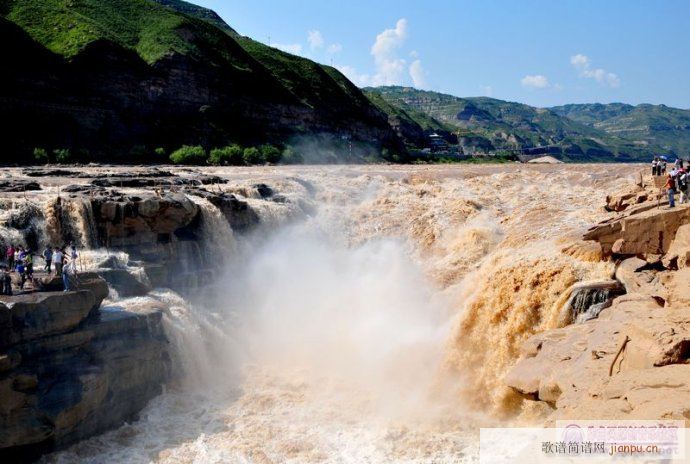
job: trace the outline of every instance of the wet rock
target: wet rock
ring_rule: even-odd
[[[229,181],[219,176],[211,175],[199,175],[194,178],[199,181],[202,185],[225,184]]]
[[[108,291],[105,281],[98,278],[89,278],[85,276],[79,286],[79,290],[65,293],[59,292],[44,292],[0,298],[0,350],[11,345],[71,330],[87,318],[90,313],[96,309],[107,295]]]
[[[98,194],[102,194],[106,192],[105,188],[93,185],[87,185],[71,184],[60,188],[60,192],[65,193],[79,193]]]
[[[562,311],[561,318],[561,325],[567,325],[575,322],[580,323],[598,317],[601,311],[609,307],[612,303],[613,299],[625,293],[625,289],[617,280],[604,280],[606,281],[584,282],[578,283],[572,286],[571,291],[571,295]]]
[[[143,282],[126,269],[102,269],[97,272],[107,283],[115,289],[120,297],[143,296],[152,290],[151,286]]]
[[[92,185],[100,187],[132,187],[136,188],[147,187],[151,187],[161,184],[158,180],[154,179],[137,177],[113,177],[111,178],[98,178],[91,181]]]
[[[273,191],[268,185],[261,183],[263,184],[255,184],[253,187],[256,189],[259,194],[261,198],[267,198],[272,196],[274,192]]]
[[[249,205],[246,201],[239,200],[235,195],[227,193],[215,193],[200,189],[196,189],[188,192],[206,199],[221,211],[229,223],[233,231],[242,232],[247,232],[260,223],[260,219],[258,215]]]
[[[74,171],[62,169],[53,169],[31,168],[25,168],[22,172],[25,176],[30,177],[75,177],[79,174]]]
[[[122,247],[135,245],[156,243],[178,230],[187,226],[193,221],[199,212],[199,208],[183,194],[177,193],[169,193],[159,196],[152,192],[146,192],[143,197],[131,198],[95,198],[92,203],[99,239],[104,246],[118,246]]]
[[[10,180],[6,180],[0,181],[0,192],[15,192],[34,191],[41,190],[41,186],[36,182],[19,179],[14,179]]]
[[[9,327],[13,334],[2,339],[11,346],[0,345],[0,461],[5,462],[21,462],[34,459],[39,455],[133,420],[150,399],[159,394],[170,373],[170,362],[162,322],[162,307],[141,307],[135,314],[116,307],[103,308],[94,312],[73,296],[80,292],[60,293],[47,295],[62,300],[53,306],[74,307],[71,312],[80,315],[71,319],[71,324],[47,324],[40,306],[46,304],[44,298],[37,298],[32,309],[9,319],[0,311],[0,327],[5,331]],[[32,312],[44,323],[38,324],[29,317]],[[6,305],[9,297],[1,297]],[[33,329],[42,325],[40,333]]]

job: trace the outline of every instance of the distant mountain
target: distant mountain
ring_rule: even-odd
[[[0,117],[5,121],[2,162],[28,161],[33,148],[71,148],[82,160],[161,161],[153,158],[155,149],[162,146],[168,153],[183,144],[202,144],[209,148],[235,142],[244,144],[309,142],[313,137],[326,143],[352,145],[353,160],[349,158],[350,149],[340,151],[346,158],[330,157],[327,161],[354,161],[377,154],[385,146],[391,153],[405,151],[401,141],[389,124],[386,115],[336,69],[267,46],[239,34],[212,11],[178,0],[5,0],[0,3],[0,39],[7,45],[0,75]]]
[[[557,114],[582,123],[610,134],[629,139],[639,146],[680,155],[687,156],[690,151],[690,110],[674,108],[663,105],[642,104],[635,106],[619,103],[610,104],[572,104],[550,108]]]
[[[410,109],[424,114],[447,127],[452,127],[465,151],[512,151],[538,147],[551,147],[552,152],[560,153],[562,157],[579,160],[623,160],[646,159],[648,146],[639,146],[631,141],[561,115],[549,109],[532,107],[528,105],[484,97],[463,98],[445,94],[406,87],[388,86],[363,89],[370,99],[374,96],[385,101],[392,107],[398,109]],[[391,112],[378,105],[385,111],[391,116]]]
[[[442,135],[449,143],[457,143],[457,137],[454,133],[455,128],[452,125],[439,121],[433,117],[421,111],[415,109],[401,101],[391,102],[375,89],[364,89],[364,93],[371,101],[376,106],[388,116],[388,121],[391,126],[402,139],[409,145],[413,147],[425,147],[428,143],[430,134],[435,133]]]

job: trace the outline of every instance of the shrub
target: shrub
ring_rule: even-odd
[[[150,153],[144,145],[134,145],[130,150],[127,157],[131,160],[139,162],[147,162],[147,159]]]
[[[239,165],[243,164],[243,148],[236,144],[211,150],[209,159],[209,163],[216,165]]]
[[[249,147],[244,150],[243,155],[243,159],[246,164],[251,165],[261,164],[265,162],[265,161],[260,150],[254,147]]]
[[[164,157],[166,153],[165,149],[161,147],[159,147],[154,150],[155,155],[159,157]]]
[[[48,163],[49,159],[48,154],[46,150],[42,148],[34,148],[33,153],[34,158],[37,162],[44,163]]]
[[[61,148],[63,149],[54,149],[53,152],[55,159],[57,163],[67,163],[71,161],[72,157],[70,150],[66,148]]]
[[[270,144],[265,144],[259,148],[261,153],[263,157],[266,162],[274,164],[279,162],[281,158],[281,153],[279,149],[274,146]]]
[[[170,160],[175,164],[203,164],[206,162],[208,155],[202,146],[191,146],[185,145],[174,151],[170,156]]]
[[[283,152],[282,155],[281,160],[283,164],[302,164],[304,161],[302,155],[298,152],[292,147],[288,146]]]

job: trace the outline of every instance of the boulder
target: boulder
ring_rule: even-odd
[[[153,288],[147,283],[142,281],[126,269],[99,269],[98,274],[112,287],[113,287],[120,297],[142,296],[148,293]]]
[[[76,327],[89,316],[92,311],[96,310],[108,292],[107,286],[102,279],[92,279],[86,278],[76,291],[64,292],[44,292],[12,296],[6,296],[0,297],[0,350],[15,344],[68,331]]]
[[[601,418],[669,418],[684,419],[683,414],[690,412],[690,403],[678,405],[678,398],[683,398],[690,393],[690,389],[681,386],[690,384],[690,329],[682,322],[687,319],[685,303],[662,307],[650,296],[635,293],[618,297],[606,312],[601,313],[599,319],[544,332],[531,337],[522,348],[520,359],[504,378],[505,383],[525,397],[548,403],[555,407],[551,419],[580,418],[596,419]],[[632,269],[641,263],[632,262],[625,266]],[[656,378],[660,383],[650,382],[649,378]],[[665,393],[659,395],[656,388],[662,389]],[[648,401],[652,402],[656,410],[649,406]],[[671,371],[676,377],[671,381]],[[668,372],[660,370],[672,367]]]
[[[646,261],[636,257],[632,257],[624,260],[616,267],[615,277],[625,288],[627,293],[634,293],[638,292],[649,293],[649,288],[654,277],[654,272],[644,270],[648,263]]]
[[[654,208],[606,221],[590,229],[584,236],[584,240],[591,240],[599,242],[605,255],[617,254],[622,255],[663,255],[668,251],[678,230],[681,226],[690,222],[690,205],[680,205],[673,209],[660,209]]]
[[[680,226],[677,230],[673,240],[670,245],[669,248],[662,261],[664,266],[667,268],[683,268],[687,266],[690,255],[690,224],[685,224]]]
[[[41,190],[41,186],[37,182],[20,179],[13,179],[9,180],[4,180],[0,181],[0,192],[15,192],[34,191]]]
[[[16,336],[17,343],[4,352],[0,349],[0,368],[3,372],[0,378],[0,458],[3,462],[22,462],[36,459],[40,454],[60,448],[134,419],[150,399],[161,393],[163,384],[170,376],[170,361],[162,321],[163,308],[149,305],[141,308],[135,313],[116,307],[103,308],[74,326],[64,326],[61,332],[46,332],[38,337]],[[69,305],[74,301],[70,293],[60,293],[55,295]]]

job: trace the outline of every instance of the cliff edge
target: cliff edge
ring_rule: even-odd
[[[680,204],[670,209],[666,200],[662,201],[659,178],[644,179],[640,176],[636,184],[627,191],[608,197],[606,209],[619,213],[614,217],[593,227],[585,233],[583,238],[601,248],[602,259],[614,260],[617,264],[614,278],[625,287],[626,293],[616,297],[593,319],[534,335],[522,346],[520,359],[505,378],[505,383],[529,399],[548,405],[549,419],[690,419],[690,258],[690,204]]]

